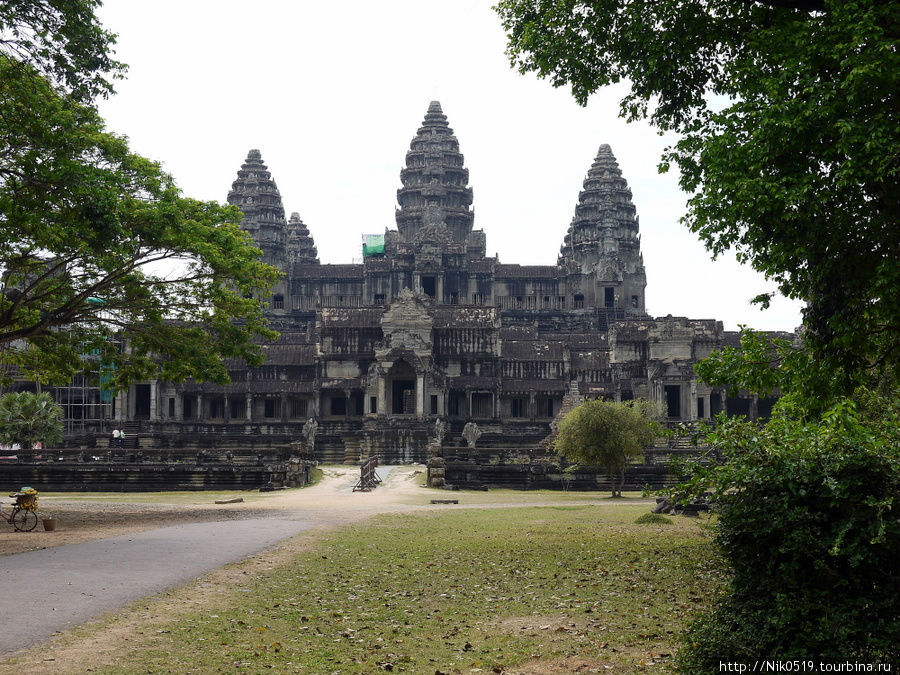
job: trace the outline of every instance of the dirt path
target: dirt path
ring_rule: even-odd
[[[0,567],[0,583],[4,589],[0,606],[5,616],[20,616],[0,633],[0,653],[7,653],[39,643],[60,632],[138,599],[190,581],[221,567],[272,547],[280,541],[316,527],[332,527],[377,513],[417,508],[405,502],[420,489],[413,480],[414,468],[400,468],[374,492],[354,493],[352,489],[359,470],[349,467],[328,470],[322,483],[304,490],[283,491],[217,510],[216,504],[197,506],[73,503],[61,501],[53,503],[54,514],[68,513],[79,526],[58,532],[18,533],[6,537],[5,545],[35,542],[29,551],[7,556]]]
[[[413,467],[399,467],[387,482],[371,493],[352,493],[352,485],[359,472],[357,467],[327,467],[322,482],[309,488],[268,493],[236,492],[234,496],[242,496],[246,501],[238,504],[216,505],[213,498],[202,492],[194,494],[184,503],[143,503],[54,498],[41,498],[39,515],[53,514],[58,523],[55,532],[44,532],[40,524],[34,531],[27,533],[16,532],[0,520],[0,556],[134,533],[177,524],[216,521],[225,521],[272,516],[288,511],[321,513],[338,511],[352,513],[376,512],[387,504],[426,503],[427,491],[417,486],[413,478],[417,469]],[[127,500],[131,495],[122,495]]]
[[[41,509],[51,507],[60,520],[72,518],[71,526],[52,533],[7,534],[0,536],[0,551],[37,549],[1,559],[0,580],[8,591],[0,601],[5,616],[17,615],[23,607],[30,607],[29,617],[0,640],[0,652],[7,656],[0,664],[0,673],[17,672],[25,662],[31,672],[80,672],[62,669],[63,664],[79,664],[86,656],[114,652],[140,622],[164,616],[187,600],[198,606],[216,595],[218,590],[246,580],[258,564],[272,567],[315,545],[318,532],[381,513],[472,507],[504,507],[586,503],[615,505],[595,495],[576,495],[482,494],[437,492],[418,486],[417,467],[398,467],[376,490],[367,493],[351,492],[359,470],[354,467],[328,467],[321,482],[307,489],[250,495],[243,504],[211,505],[209,496],[196,495],[207,503],[175,504],[132,504],[45,500]],[[126,611],[118,616],[113,628],[102,633],[88,631],[88,638],[51,642],[52,658],[48,660],[42,647],[20,653],[10,661],[13,652],[43,642],[55,634],[138,600],[147,605],[139,615]],[[460,497],[460,506],[430,505],[430,499]],[[225,563],[247,560],[237,567]],[[188,586],[164,592],[193,580]]]

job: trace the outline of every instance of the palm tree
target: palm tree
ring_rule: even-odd
[[[62,410],[47,393],[34,394],[30,392],[7,393],[0,397],[0,443],[7,445],[18,444],[23,451],[30,451],[35,443],[40,442],[46,446],[56,444],[62,440]]]

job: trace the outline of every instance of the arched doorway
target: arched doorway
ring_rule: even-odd
[[[416,413],[415,396],[416,374],[414,369],[404,361],[396,361],[388,372],[388,385],[391,397],[389,408],[390,413],[395,415],[404,414],[411,415]]]

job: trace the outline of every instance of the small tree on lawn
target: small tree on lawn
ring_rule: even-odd
[[[599,400],[588,400],[579,405],[564,417],[560,424],[558,436],[554,445],[555,452],[569,460],[604,467],[609,475],[613,497],[620,497],[624,480],[625,468],[630,458],[639,455],[643,448],[652,443],[655,437],[655,424],[642,411],[652,409],[638,402],[618,403]]]
[[[47,393],[34,394],[28,391],[18,393],[10,393],[0,396],[0,442],[7,445],[18,444],[23,451],[29,451],[38,441],[48,446],[62,441],[62,410]]]

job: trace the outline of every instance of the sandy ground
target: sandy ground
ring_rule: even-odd
[[[351,491],[359,473],[358,467],[324,467],[324,478],[314,487],[270,493],[234,493],[246,499],[242,504],[215,505],[213,500],[228,495],[200,493],[174,496],[168,504],[164,495],[144,504],[117,500],[142,499],[140,495],[100,496],[90,501],[62,496],[41,500],[41,510],[54,513],[59,522],[56,532],[41,532],[40,527],[31,533],[0,532],[0,555],[97,539],[170,525],[174,523],[287,515],[321,522],[320,527],[282,541],[275,547],[236,564],[224,566],[188,584],[139,601],[113,615],[98,631],[85,624],[85,628],[62,632],[46,643],[0,658],[0,673],[82,673],[88,670],[114,669],[118,652],[148,626],[166,625],[179,612],[196,610],[217,601],[223,590],[288,560],[316,546],[322,531],[381,513],[489,506],[494,508],[583,503],[612,506],[623,503],[592,494],[540,495],[525,493],[458,493],[421,487],[423,467],[380,468],[385,481],[369,493]],[[515,673],[574,672],[623,672],[600,663],[539,662],[532,669],[526,665]],[[430,505],[431,500],[459,498],[460,505]],[[629,499],[632,504],[653,500]]]
[[[231,495],[197,493],[189,495],[179,494],[179,503],[167,503],[165,495],[146,503],[136,503],[130,500],[143,496],[122,494],[119,502],[114,494],[110,499],[96,500],[78,498],[42,497],[39,501],[38,516],[43,517],[52,514],[58,521],[54,532],[44,532],[41,523],[31,532],[18,532],[0,520],[0,556],[103,538],[181,523],[236,519],[277,514],[286,511],[308,513],[312,516],[340,513],[350,520],[372,514],[417,505],[427,505],[430,499],[442,496],[417,485],[417,477],[422,467],[392,467],[385,483],[369,493],[351,491],[359,473],[358,467],[326,467],[322,481],[312,487],[264,493],[254,492],[236,492]],[[244,499],[244,503],[221,505],[214,504],[215,499],[237,495]]]

